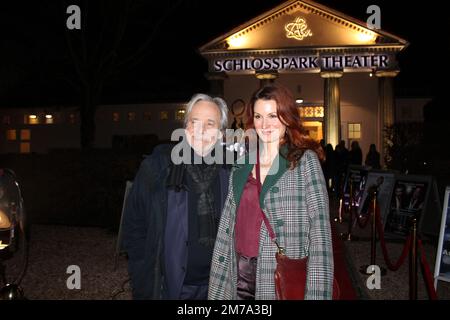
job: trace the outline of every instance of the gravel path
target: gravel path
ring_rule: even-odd
[[[71,299],[104,300],[115,299],[126,300],[131,299],[131,294],[128,279],[126,258],[120,255],[116,260],[115,252],[116,244],[116,235],[104,229],[98,228],[74,227],[50,225],[33,225],[31,231],[31,238],[28,270],[22,282],[22,286],[27,299]],[[381,281],[381,290],[369,290],[366,286],[367,276],[360,273],[359,268],[370,261],[370,226],[363,230],[356,229],[354,233],[364,240],[344,242],[350,274],[361,299],[390,300],[408,299],[408,259],[397,272],[388,271]],[[81,273],[81,289],[75,289],[71,290],[67,288],[67,279],[72,275],[67,273],[67,268],[72,265],[79,266]],[[7,275],[9,279],[17,276],[21,263],[21,255],[17,254],[12,258],[6,261]],[[443,299],[450,299],[450,283],[439,282],[438,289],[438,298]],[[399,243],[389,243],[388,248],[392,260],[396,261],[400,255],[403,245]],[[432,245],[426,243],[425,248],[428,261],[433,273],[436,250]],[[428,299],[421,273],[419,273],[418,282],[418,293],[419,299]],[[377,263],[381,266],[385,266],[379,245],[377,251]],[[344,233],[347,229],[347,223],[337,225],[337,230]]]
[[[117,267],[115,268],[115,256],[116,236],[104,229],[96,228],[85,228],[61,226],[33,225],[31,231],[31,236],[28,268],[21,285],[27,299],[66,299],[107,300],[112,299],[117,292],[116,299],[131,299],[131,294],[129,286],[126,261],[123,255],[117,259]],[[67,280],[73,273],[67,273],[67,268],[72,265],[79,266],[81,277],[81,289],[67,289]],[[16,254],[13,258],[6,261],[8,281],[17,276],[21,263],[21,254]],[[118,293],[125,282],[124,292]]]

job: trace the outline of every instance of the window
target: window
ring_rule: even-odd
[[[70,124],[75,124],[76,122],[76,115],[74,113],[70,113],[72,114],[69,114],[68,120]]]
[[[315,107],[314,112],[316,118],[323,118],[324,116],[324,108],[320,106],[319,107]]]
[[[112,114],[112,118],[113,122],[119,122],[120,118],[120,114],[117,112],[113,112]]]
[[[413,111],[411,107],[409,106],[404,106],[401,108],[401,112],[402,120],[408,120],[412,118],[413,116]]]
[[[37,115],[33,114],[31,115],[27,115],[24,120],[25,124],[39,124],[39,117]]]
[[[348,138],[351,139],[361,139],[361,124],[359,123],[349,123],[348,126]]]
[[[184,120],[186,110],[185,112],[185,109],[178,109],[176,112],[175,119],[178,120],[182,120],[180,121]]]
[[[136,113],[134,112],[128,112],[127,117],[128,115],[128,120],[131,121],[137,120],[136,119]]]
[[[168,112],[166,111],[161,111],[160,114],[160,119],[163,120],[168,120]]]
[[[54,119],[53,115],[49,114],[46,114],[45,117],[45,123],[48,124],[52,124],[54,123]]]
[[[21,130],[20,131],[20,139],[23,141],[31,140],[31,133],[29,129],[23,129]]]
[[[30,153],[30,143],[28,142],[21,142],[20,145],[20,153]]]
[[[303,106],[299,108],[300,112],[300,117],[303,118],[323,118],[324,116],[324,107],[322,106]]]
[[[3,118],[2,122],[4,123],[2,124],[10,125],[11,123],[11,117],[8,115],[4,115]]]
[[[17,135],[16,130],[10,129],[12,130],[7,130],[6,132],[6,136],[8,141],[15,141],[17,139]]]
[[[145,113],[144,111],[144,115],[143,113],[144,120],[151,120],[151,112],[147,111]]]

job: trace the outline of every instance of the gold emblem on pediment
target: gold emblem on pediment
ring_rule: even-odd
[[[302,40],[307,37],[312,36],[312,32],[308,27],[305,19],[301,17],[297,17],[294,22],[286,24],[285,27],[286,33],[286,37],[289,38],[293,38],[297,40]]]

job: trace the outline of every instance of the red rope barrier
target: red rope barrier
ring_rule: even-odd
[[[420,251],[421,255],[421,263],[423,274],[424,280],[430,300],[436,300],[438,299],[436,291],[433,284],[433,276],[430,269],[429,265],[426,259],[425,252],[422,242],[419,238],[418,241],[418,247]]]
[[[384,259],[388,268],[393,271],[397,271],[401,265],[402,265],[406,258],[408,254],[410,248],[411,242],[411,237],[409,234],[408,236],[405,243],[401,256],[395,264],[391,262],[388,255],[387,248],[384,237],[384,232],[381,221],[380,214],[379,206],[376,206],[376,215],[377,229],[379,234],[380,242]]]
[[[357,213],[354,215],[356,215],[356,219],[358,224],[361,229],[363,229],[367,226],[369,221],[370,221],[371,212],[369,211],[367,214],[367,215],[364,220],[363,219],[362,215],[361,215]],[[364,221],[362,223],[361,220],[363,220]]]

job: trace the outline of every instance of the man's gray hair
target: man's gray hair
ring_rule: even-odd
[[[184,122],[185,127],[187,126],[188,120],[193,107],[197,102],[202,101],[207,101],[215,104],[219,108],[220,114],[220,130],[226,130],[228,123],[228,108],[226,102],[222,98],[218,97],[212,97],[206,94],[199,93],[194,95],[187,104],[185,117]]]

